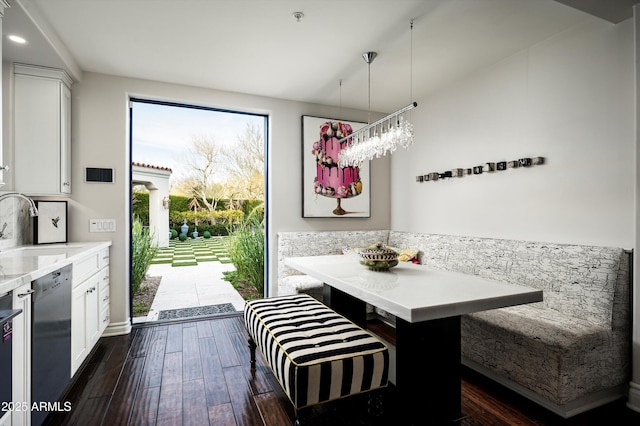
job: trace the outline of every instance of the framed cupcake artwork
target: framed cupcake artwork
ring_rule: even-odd
[[[303,217],[320,217],[327,218],[350,217],[370,217],[370,161],[366,161],[357,166],[341,167],[338,163],[338,156],[349,140],[340,143],[338,141],[367,124],[365,123],[310,116],[304,115],[302,121],[303,209],[302,213]]]

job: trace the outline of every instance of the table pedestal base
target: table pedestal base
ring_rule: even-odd
[[[426,425],[453,422],[461,417],[460,315],[423,322],[411,323],[399,318],[396,319],[396,382],[397,398],[396,405],[403,424]],[[350,295],[325,284],[323,292],[324,303],[362,327],[366,329],[366,303]]]

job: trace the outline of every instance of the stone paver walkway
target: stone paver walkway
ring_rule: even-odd
[[[197,237],[199,238],[180,241],[176,239],[170,240],[169,247],[160,249],[158,253],[151,263],[146,275],[162,277],[150,310],[146,317],[138,318],[134,322],[157,321],[160,311],[231,303],[237,311],[243,311],[245,302],[242,297],[224,277],[223,272],[235,269],[229,257],[225,247],[225,237],[213,237],[209,238]]]
[[[234,306],[237,311],[243,311],[245,301],[229,282],[223,279],[223,272],[235,270],[234,264],[228,263],[222,263],[218,261],[209,261],[189,266],[173,267],[171,263],[159,264],[152,264],[149,268],[147,274],[151,276],[161,276],[162,278],[150,310],[145,321],[157,321],[160,310],[165,310],[230,303]]]

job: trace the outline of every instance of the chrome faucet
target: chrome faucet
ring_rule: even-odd
[[[36,206],[34,201],[29,197],[21,193],[15,192],[9,192],[0,195],[0,201],[4,200],[5,198],[14,197],[21,198],[25,200],[29,203],[29,212],[31,217],[35,217],[38,216],[38,210]]]

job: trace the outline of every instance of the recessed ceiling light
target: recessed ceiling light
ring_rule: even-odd
[[[13,34],[9,34],[11,35],[8,35],[9,40],[19,44],[25,44],[28,42],[23,37]]]

